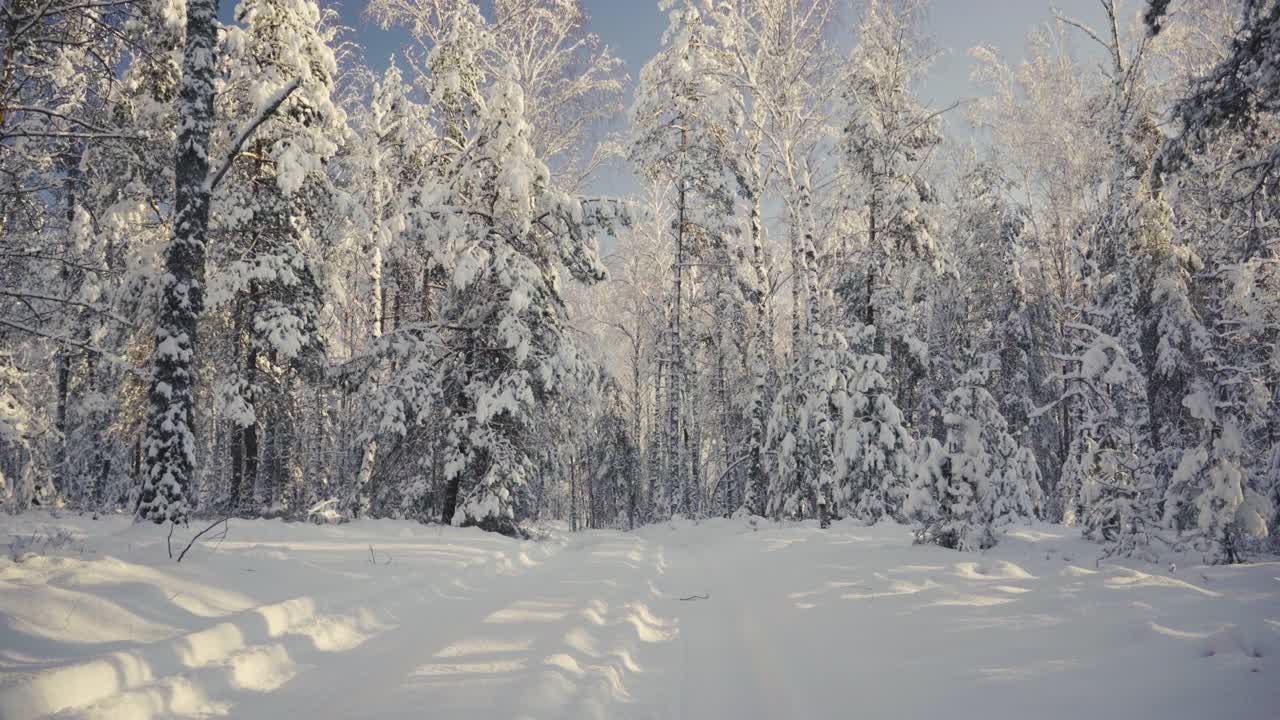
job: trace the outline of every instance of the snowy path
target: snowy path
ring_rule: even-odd
[[[650,547],[634,538],[610,534],[577,538],[545,562],[477,584],[456,583],[455,593],[430,597],[410,593],[385,604],[398,625],[321,667],[305,672],[278,692],[245,700],[236,715],[245,718],[275,718],[287,716],[336,717],[462,717],[480,714],[498,704],[534,716],[616,716],[606,712],[613,704],[629,706],[629,717],[650,717],[634,695],[633,677],[642,673],[648,645],[668,641],[673,630],[647,610],[651,594],[647,584],[661,567]]]
[[[1095,549],[1052,525],[1023,530],[987,555],[912,546],[903,528],[766,526],[757,531],[737,521],[647,528],[637,533],[587,532],[523,544],[479,532],[382,522],[326,528],[243,522],[224,545],[174,566],[151,528],[59,520],[86,536],[81,546],[17,563],[0,560],[0,718],[143,718],[224,716],[238,718],[610,718],[634,719],[918,717],[997,718],[1230,718],[1272,720],[1280,714],[1280,562],[1231,568],[1181,567],[1094,565]]]
[[[668,547],[673,569],[671,582],[688,590],[685,596],[701,595],[707,598],[685,601],[677,608],[682,647],[679,712],[673,712],[670,717],[689,718],[723,717],[749,720],[756,718],[812,717],[789,689],[787,669],[779,665],[770,644],[773,638],[768,604],[761,602],[760,589],[748,586],[768,578],[759,572],[759,559],[720,553],[692,544]]]

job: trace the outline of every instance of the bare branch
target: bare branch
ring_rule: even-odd
[[[202,536],[220,524],[226,524],[229,520],[229,516],[216,521],[195,535],[177,557],[176,561],[180,563],[195,542]],[[171,524],[170,536],[172,533],[172,522]],[[224,537],[226,531],[224,528]]]
[[[1087,25],[1081,22],[1068,17],[1061,14],[1055,7],[1053,13],[1056,20],[1063,23],[1079,29],[1105,49],[1111,54],[1112,49],[1111,45],[1103,41],[1096,31]]]

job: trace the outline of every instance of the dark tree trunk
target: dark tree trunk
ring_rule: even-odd
[[[578,529],[577,479],[576,476],[576,460],[570,463],[569,471],[570,477],[570,531],[575,533]]]
[[[188,0],[182,83],[178,103],[179,129],[176,162],[173,236],[165,255],[166,270],[156,331],[145,446],[146,476],[140,498],[139,515],[155,522],[186,523],[195,463],[194,408],[195,354],[199,316],[203,308],[205,261],[210,197],[208,147],[212,125],[216,53],[217,0]]]
[[[228,514],[239,514],[242,508],[243,477],[244,463],[243,436],[243,428],[233,419],[230,429],[229,447],[230,463],[230,478],[228,490],[227,508]],[[234,360],[239,363],[240,349],[243,345],[241,333],[237,327],[236,335]],[[238,325],[242,323],[239,303],[233,313]]]
[[[442,507],[441,522],[444,524],[451,524],[456,510],[460,487],[460,479],[455,477],[446,482]]]
[[[241,437],[243,457],[243,470],[239,510],[245,514],[252,512],[258,483],[260,453],[257,418],[259,411],[255,389],[256,381],[257,352],[252,343],[246,345],[245,377],[248,388],[248,400],[255,412],[255,420],[241,429]]]
[[[71,370],[73,355],[69,348],[64,348],[56,354],[56,394],[55,426],[58,433],[54,462],[53,481],[55,492],[65,498],[70,498],[73,491],[71,484],[71,472],[68,466],[68,418]],[[80,175],[80,152],[68,151],[60,157],[66,174],[63,182],[65,193],[64,218],[69,229],[74,222]],[[64,263],[59,272],[62,295],[70,297],[76,295],[81,284],[79,276],[73,275],[70,265]],[[74,249],[73,238],[68,231],[63,249],[68,257],[73,257]],[[78,321],[83,321],[83,313],[79,311],[76,315]],[[88,332],[86,327],[85,333],[87,341]]]
[[[57,353],[56,366],[56,374],[57,378],[56,391],[55,427],[58,433],[54,464],[53,484],[55,492],[65,498],[70,492],[67,462],[68,401],[70,380],[70,350],[62,350]]]
[[[230,479],[228,491],[228,503],[227,507],[230,514],[238,514],[242,507],[243,468],[244,464],[243,439],[243,429],[233,422],[231,427],[229,443],[230,465]]]

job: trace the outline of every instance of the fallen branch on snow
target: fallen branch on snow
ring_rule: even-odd
[[[187,553],[198,539],[214,528],[221,524],[223,528],[222,534],[219,537],[219,545],[225,538],[229,527],[228,522],[230,517],[225,517],[216,521],[192,537],[186,546],[179,554],[175,561],[180,563]],[[172,523],[169,536],[172,537]],[[172,558],[172,550],[170,546],[170,555]]]

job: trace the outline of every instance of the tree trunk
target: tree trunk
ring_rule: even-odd
[[[750,199],[750,226],[753,267],[756,277],[758,295],[754,307],[754,323],[747,370],[752,383],[752,398],[750,412],[750,460],[746,474],[742,505],[751,514],[764,515],[767,490],[767,480],[764,463],[764,451],[767,440],[767,428],[768,424],[766,402],[771,368],[773,333],[769,280],[765,259],[761,202],[761,174],[759,152],[760,136],[757,132],[752,134],[750,167],[747,192]],[[759,126],[758,110],[753,108],[753,125]]]
[[[576,461],[571,461],[569,469],[570,481],[570,531],[575,533],[578,529],[577,481],[576,483]]]
[[[659,360],[656,364],[656,372],[653,391],[652,441],[650,451],[650,474],[648,479],[651,517],[656,518],[666,517],[664,510],[669,512],[669,503],[665,502],[661,475],[665,467],[663,460],[666,456],[666,445],[669,438],[663,427],[662,414],[662,405],[664,375],[663,371],[665,364]]]
[[[669,347],[671,369],[668,384],[668,421],[667,425],[668,445],[668,498],[670,505],[667,509],[667,517],[687,511],[684,444],[682,421],[683,411],[681,399],[685,377],[683,357],[682,314],[682,287],[685,246],[687,183],[681,178],[678,194],[678,216],[675,236],[676,250],[673,266],[673,296],[671,312]],[[685,134],[682,130],[682,147],[685,143]]]
[[[586,492],[586,526],[593,529],[597,528],[597,499],[595,491],[597,476],[594,460],[594,454],[587,453],[584,471],[584,481]]]
[[[232,420],[231,424],[229,452],[230,456],[230,480],[228,490],[228,514],[238,514],[242,506],[243,473],[244,463],[243,438],[243,429]]]
[[[166,251],[164,283],[156,331],[145,446],[146,474],[138,511],[140,516],[156,522],[186,523],[188,513],[188,498],[194,475],[195,458],[194,409],[195,354],[199,316],[203,308],[206,243],[210,199],[208,147],[212,125],[216,54],[217,0],[188,0],[182,83],[178,104],[178,137],[176,162],[173,237]]]
[[[243,482],[244,462],[243,429],[234,418],[231,422],[229,446],[230,464],[230,478],[228,490],[228,514],[239,514],[243,506],[242,494],[244,486]],[[235,322],[234,361],[238,363],[240,359],[240,350],[244,347],[243,336],[240,328],[243,324],[241,303],[237,302],[233,314]]]
[[[70,385],[73,354],[70,348],[63,348],[56,353],[56,394],[55,427],[58,432],[54,461],[53,483],[56,494],[66,499],[75,500],[71,495],[80,495],[72,486],[71,470],[68,466],[68,448],[70,441],[67,435]],[[63,184],[65,197],[64,216],[68,231],[65,238],[64,253],[69,258],[74,256],[74,239],[70,231],[76,216],[77,193],[80,183],[80,165],[81,153],[69,149],[60,156],[60,163],[66,172]],[[80,291],[82,274],[73,275],[70,264],[63,263],[60,269],[61,294],[65,297],[74,297]],[[72,332],[79,334],[81,325],[85,322],[83,311],[77,311],[74,316],[78,328]],[[83,327],[84,340],[89,340],[89,328]]]
[[[257,352],[250,341],[246,346],[245,379],[247,385],[248,401],[254,409],[255,416],[254,421],[241,429],[242,436],[243,468],[241,491],[241,503],[238,509],[243,514],[249,514],[258,508],[253,507],[257,493],[259,469],[258,405],[255,389],[256,382]],[[265,502],[270,502],[269,497]]]
[[[57,432],[55,457],[53,461],[54,467],[53,484],[55,493],[65,498],[69,496],[70,491],[67,462],[68,401],[70,378],[70,350],[64,349],[56,353],[56,392],[55,427]]]
[[[445,485],[445,492],[442,505],[441,522],[447,525],[451,524],[454,515],[456,511],[460,488],[460,478],[456,477],[447,481]]]
[[[802,319],[803,297],[803,286],[805,278],[800,238],[794,213],[794,205],[792,205],[792,215],[788,231],[791,255],[791,267],[792,271],[790,280],[792,293],[792,303],[791,352],[792,358],[799,357],[803,346],[803,324]]]
[[[644,465],[644,460],[646,456],[642,454],[641,445],[643,422],[643,400],[641,384],[641,354],[640,335],[641,329],[638,321],[632,344],[633,354],[633,370],[632,375],[633,383],[632,396],[633,408],[632,429],[636,451],[636,459],[640,466],[636,468],[636,474],[632,476],[631,499],[631,507],[629,523],[634,526],[635,518],[638,502],[639,485],[642,477],[648,477],[647,469]]]

